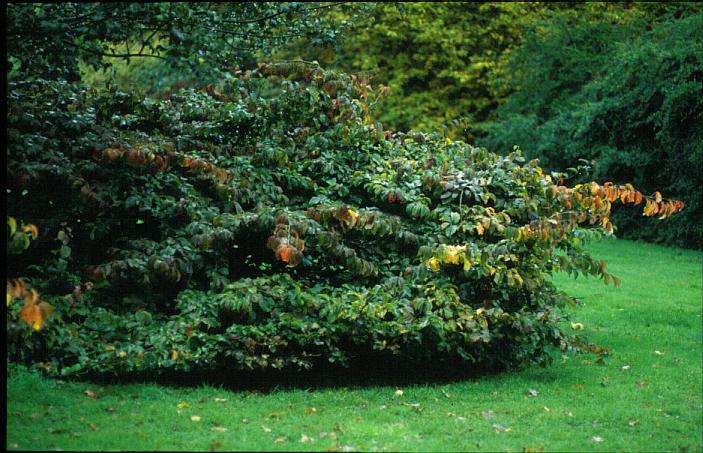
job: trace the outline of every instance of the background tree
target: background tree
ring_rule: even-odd
[[[340,30],[326,17],[329,11],[345,4],[328,2],[297,3],[293,2],[269,2],[193,3],[164,2],[158,3],[97,2],[93,3],[10,3],[7,7],[7,26],[8,58],[13,76],[27,80],[34,78],[80,80],[79,61],[95,69],[107,69],[114,61],[144,58],[158,60],[161,65],[154,69],[154,82],[168,70],[179,72],[182,79],[205,77],[209,80],[221,78],[234,66],[252,67],[256,61],[256,54],[299,39],[312,43],[324,43],[335,39]]]
[[[504,81],[513,91],[497,112],[497,121],[481,125],[478,143],[499,150],[508,150],[518,143],[530,156],[539,158],[546,168],[563,169],[579,159],[593,160],[593,172],[591,177],[633,182],[648,192],[661,188],[687,201],[686,213],[666,224],[634,221],[630,210],[615,215],[623,236],[698,248],[703,247],[703,167],[703,27],[703,13],[699,4],[640,5],[621,14],[620,6],[583,15],[577,10],[555,12],[527,34],[522,45],[512,53]]]
[[[288,48],[283,54],[289,57],[298,54],[308,59],[317,59],[326,65],[348,72],[366,74],[376,83],[388,86],[390,94],[379,108],[378,118],[388,127],[395,130],[444,130],[446,134],[456,138],[471,138],[469,125],[489,118],[501,95],[501,89],[493,83],[501,70],[501,55],[519,43],[526,24],[546,6],[538,3],[466,3],[428,2],[394,3],[376,3],[366,9],[362,21],[352,21],[349,32],[333,45]],[[337,11],[334,15],[339,22],[351,19],[347,12]]]

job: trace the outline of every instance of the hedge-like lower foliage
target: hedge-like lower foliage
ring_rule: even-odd
[[[302,63],[266,66],[216,87],[154,99],[113,91],[96,93],[58,82],[12,83],[9,89],[8,212],[37,226],[41,234],[26,252],[7,263],[11,274],[26,275],[55,310],[38,332],[16,319],[21,308],[8,297],[8,352],[11,360],[35,363],[51,373],[118,373],[227,369],[308,368],[321,361],[345,364],[350,358],[374,352],[412,359],[443,358],[461,363],[504,368],[549,361],[549,348],[568,348],[569,340],[559,328],[569,297],[553,287],[549,276],[557,270],[596,275],[617,283],[602,261],[594,260],[580,248],[586,239],[612,233],[611,205],[617,202],[641,204],[646,214],[666,217],[683,208],[680,203],[641,194],[631,187],[592,183],[567,188],[564,174],[545,175],[536,161],[526,162],[519,151],[503,157],[438,135],[396,134],[383,130],[368,117],[368,103],[376,94],[363,81]]]

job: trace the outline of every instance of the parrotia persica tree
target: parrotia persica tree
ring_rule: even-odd
[[[62,80],[11,80],[8,85],[8,212],[26,224],[8,219],[8,235],[24,253],[8,248],[8,274],[29,276],[29,280],[8,282],[8,354],[11,360],[35,364],[51,374],[163,372],[195,370],[308,368],[320,362],[346,363],[353,357],[372,354],[414,360],[429,358],[499,368],[548,362],[550,349],[565,349],[575,344],[561,328],[568,314],[561,308],[574,300],[553,285],[549,276],[558,270],[595,275],[617,284],[604,263],[589,256],[582,247],[585,240],[612,232],[611,207],[618,203],[639,205],[645,215],[667,217],[683,208],[681,203],[606,182],[568,186],[572,174],[544,174],[536,161],[526,162],[519,150],[505,157],[435,134],[400,134],[385,130],[369,116],[368,108],[379,96],[365,79],[324,70],[316,64],[301,62],[262,65],[215,85],[181,91],[158,99],[113,90],[99,93]]]

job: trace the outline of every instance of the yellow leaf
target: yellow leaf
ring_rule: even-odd
[[[123,358],[124,357],[127,355],[125,351],[121,351],[118,353],[119,357]]]
[[[16,220],[12,217],[7,216],[7,223],[10,229],[10,236],[14,235],[17,229],[17,225]]]
[[[440,268],[440,264],[439,260],[435,257],[431,257],[426,263],[433,271],[438,271]]]
[[[585,326],[581,323],[573,323],[573,321],[570,325],[572,329],[577,330],[582,330],[584,327]]]
[[[178,359],[179,354],[177,350],[173,349],[172,348],[171,355],[171,360],[175,361],[176,360]]]
[[[30,291],[30,293],[26,296],[25,301],[28,304],[36,304],[39,298],[39,294],[33,287]]]
[[[187,402],[183,401],[179,403],[178,402],[177,407],[181,409],[189,407],[189,404]]]
[[[190,417],[193,422],[199,422],[201,419],[201,417],[196,415],[194,415]]]

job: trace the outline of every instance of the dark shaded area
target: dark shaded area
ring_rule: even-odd
[[[153,374],[135,374],[117,377],[113,375],[85,375],[75,381],[97,383],[102,385],[156,382],[160,385],[179,387],[195,387],[205,385],[233,391],[250,391],[266,393],[282,390],[316,390],[328,388],[364,388],[381,386],[394,387],[403,387],[415,385],[442,385],[496,374],[505,370],[489,369],[484,366],[469,366],[445,360],[413,361],[402,358],[372,355],[350,359],[348,367],[321,361],[308,370],[266,370],[244,371],[230,370],[162,373],[155,379]]]

